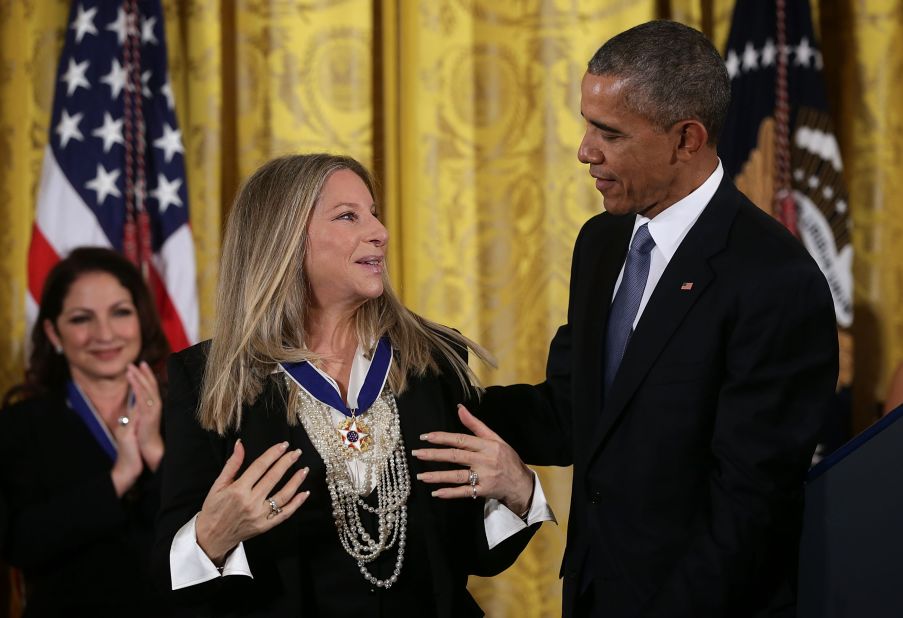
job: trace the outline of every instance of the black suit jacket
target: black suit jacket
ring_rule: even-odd
[[[110,474],[113,463],[75,412],[67,406],[63,395],[31,398],[0,412],[0,491],[8,510],[8,526],[0,530],[4,558],[24,572],[27,591],[26,616],[159,616],[165,613],[152,594],[149,578],[154,517],[159,503],[159,484],[156,475],[145,472],[123,498],[117,498]]]
[[[581,231],[574,250],[567,324],[560,328],[551,345],[545,383],[490,388],[480,412],[529,463],[574,466],[568,541],[562,568],[565,584],[565,615],[569,615],[581,582],[594,581],[599,615],[680,617],[794,615],[796,558],[800,531],[803,479],[836,384],[838,355],[834,309],[826,281],[801,244],[725,179],[674,255],[658,283],[633,334],[609,393],[603,393],[603,356],[606,322],[614,286],[627,251],[635,216],[617,217],[604,213],[589,220]],[[505,422],[517,412],[519,423]]]
[[[443,374],[410,378],[410,387],[397,400],[412,486],[408,507],[408,546],[400,580],[387,594],[366,584],[353,559],[342,550],[332,518],[324,465],[300,423],[291,428],[285,420],[285,387],[281,373],[272,375],[254,406],[244,406],[241,431],[223,437],[201,429],[195,418],[206,357],[206,343],[171,357],[169,368],[169,399],[165,409],[167,456],[163,472],[162,502],[155,553],[156,570],[163,588],[170,586],[169,551],[175,532],[199,511],[206,494],[232,451],[236,438],[240,437],[246,450],[242,471],[267,448],[283,440],[304,451],[283,482],[298,468],[311,467],[302,489],[312,491],[308,501],[286,522],[244,544],[253,579],[240,576],[220,578],[173,593],[173,600],[189,615],[329,616],[350,615],[412,615],[413,608],[427,606],[427,615],[454,617],[483,615],[466,590],[468,574],[495,575],[511,565],[538,528],[537,523],[490,550],[484,533],[483,500],[440,500],[429,496],[433,487],[416,480],[417,472],[440,469],[442,465],[416,460],[408,453],[422,443],[418,435],[435,430],[465,432],[456,415],[456,405],[463,400],[463,392],[449,365],[439,362]],[[394,549],[386,566],[390,574],[395,555]]]

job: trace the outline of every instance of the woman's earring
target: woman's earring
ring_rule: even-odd
[[[63,346],[59,344],[56,344],[54,348],[57,354],[62,354],[63,352]]]

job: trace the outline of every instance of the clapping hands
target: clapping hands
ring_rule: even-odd
[[[157,379],[149,365],[143,361],[139,365],[129,364],[126,369],[126,378],[130,386],[131,393],[127,407],[127,415],[120,418],[113,430],[113,434],[117,444],[117,456],[111,475],[117,496],[121,496],[132,487],[145,467],[156,472],[164,453],[164,446],[160,431],[160,422],[162,414],[162,402]]]

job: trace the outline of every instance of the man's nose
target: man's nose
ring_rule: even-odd
[[[601,150],[593,144],[588,135],[585,135],[578,149],[578,159],[581,163],[588,164],[597,164],[602,162],[604,158]]]

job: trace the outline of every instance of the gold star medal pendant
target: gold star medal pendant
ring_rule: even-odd
[[[338,430],[344,447],[352,449],[353,452],[365,452],[371,447],[371,436],[370,431],[365,422],[355,415],[339,423]]]

